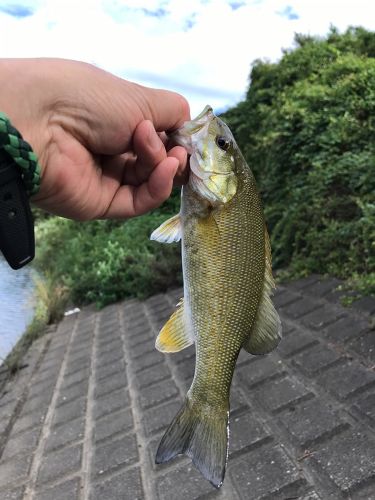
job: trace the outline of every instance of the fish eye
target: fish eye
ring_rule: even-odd
[[[224,150],[222,151],[227,151],[229,148],[231,144],[231,141],[222,136],[217,136],[216,139],[216,143],[220,149]]]

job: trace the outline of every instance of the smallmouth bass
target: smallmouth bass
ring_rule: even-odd
[[[242,348],[252,354],[266,354],[277,346],[281,337],[281,323],[270,297],[275,284],[272,275],[270,245],[255,180],[228,127],[221,119],[215,116],[211,107],[207,106],[198,117],[186,123],[171,135],[176,142],[185,147],[190,155],[190,175],[188,183],[182,189],[180,213],[165,222],[151,234],[151,239],[167,243],[181,240],[184,289],[184,297],[157,337],[156,348],[163,352],[177,352],[194,343],[196,347],[196,362],[194,379],[181,409],[163,436],[156,454],[156,463],[163,463],[183,453],[190,457],[200,472],[218,489],[223,483],[228,456],[229,426],[229,401],[230,387],[237,358]]]

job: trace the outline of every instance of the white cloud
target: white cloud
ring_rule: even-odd
[[[295,32],[325,35],[332,24],[343,30],[349,25],[361,25],[369,29],[375,29],[375,19],[368,14],[368,0],[361,0],[340,2],[333,0],[285,0],[242,1],[216,0],[192,0],[185,2],[178,0],[79,0],[4,1],[0,5],[0,30],[2,38],[0,57],[56,56],[88,61],[124,77],[146,85],[168,88],[184,93],[191,103],[193,115],[208,102],[216,108],[222,108],[233,104],[240,99],[246,89],[251,62],[257,58],[277,59],[281,54],[281,49],[292,45]],[[18,18],[3,12],[4,6],[26,6],[33,14]]]

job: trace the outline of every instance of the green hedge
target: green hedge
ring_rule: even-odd
[[[84,303],[95,302],[100,306],[128,297],[143,297],[181,283],[180,252],[178,244],[165,245],[149,240],[150,233],[163,222],[176,208],[177,201],[175,197],[161,209],[150,214],[123,222],[102,220],[82,223],[57,217],[53,217],[39,221],[36,232],[37,240],[37,249],[36,264],[43,271],[48,271],[56,281],[68,286],[73,303]]]
[[[251,82],[245,101],[227,112],[224,117],[230,125],[247,160],[255,174],[262,193],[266,216],[271,234],[275,268],[288,268],[290,275],[301,275],[313,272],[326,273],[346,279],[364,293],[374,293],[375,285],[375,35],[357,27],[341,35],[333,29],[326,39],[296,36],[296,49],[285,53],[280,62],[273,64],[261,61],[255,61],[251,74]]]

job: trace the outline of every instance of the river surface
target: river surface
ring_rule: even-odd
[[[24,332],[33,315],[33,308],[32,291],[34,286],[32,276],[33,272],[31,267],[28,265],[16,271],[10,268],[0,253],[0,365],[4,358],[10,351],[20,337]]]

